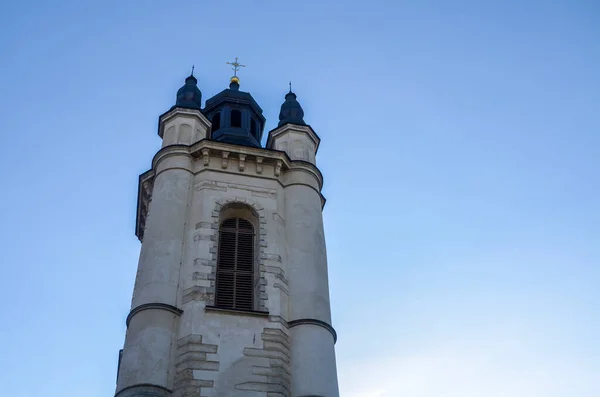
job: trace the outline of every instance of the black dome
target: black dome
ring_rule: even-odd
[[[177,92],[176,107],[180,107],[197,109],[201,109],[201,104],[202,94],[197,85],[197,79],[192,75],[186,78],[185,83]]]
[[[279,116],[279,120],[278,126],[281,126],[287,123],[302,125],[306,125],[303,119],[304,115],[304,111],[299,103],[296,99],[296,94],[290,91],[285,97],[285,102],[282,104]]]

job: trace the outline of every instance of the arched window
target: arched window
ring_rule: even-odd
[[[216,130],[220,129],[221,124],[220,121],[221,116],[220,111],[212,116],[212,121],[211,119],[212,124],[211,128],[211,132],[218,131]]]
[[[254,226],[247,220],[238,217],[226,219],[221,223],[219,233],[216,279],[216,289],[215,306],[225,308],[248,310],[253,310],[254,270]]]
[[[258,139],[257,123],[256,122],[254,118],[251,118],[251,132],[252,136]]]
[[[242,114],[240,110],[236,109],[232,109],[231,112],[231,127],[234,127],[241,128],[242,124]]]

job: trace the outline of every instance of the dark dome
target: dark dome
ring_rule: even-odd
[[[306,125],[303,119],[304,115],[304,111],[299,103],[296,99],[296,94],[290,91],[285,97],[285,102],[282,104],[279,116],[279,120],[278,126],[281,126],[287,123],[302,125]]]
[[[250,93],[239,90],[240,86],[238,76],[231,77],[229,88],[208,99],[207,100],[203,112],[211,122],[211,139],[218,141],[246,146],[261,147],[261,142],[265,121],[262,110],[253,98]]]
[[[179,89],[177,93],[177,97],[175,107],[180,107],[197,109],[201,109],[201,104],[202,94],[197,85],[197,80],[192,74],[186,78],[184,86]]]

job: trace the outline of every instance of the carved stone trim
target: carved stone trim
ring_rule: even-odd
[[[115,397],[135,397],[139,396],[150,397],[164,397],[172,395],[172,390],[165,387],[159,385],[143,383],[144,384],[137,384],[126,387],[118,391],[115,395]]]
[[[230,153],[235,153],[239,155],[244,155],[244,163],[256,159],[256,174],[264,178],[276,178],[279,183],[285,187],[283,179],[278,178],[283,172],[301,170],[313,175],[319,187],[315,187],[322,200],[323,207],[326,202],[320,191],[323,184],[323,177],[320,171],[314,164],[300,160],[291,160],[285,152],[267,148],[258,148],[235,145],[204,139],[191,145],[176,144],[164,147],[157,152],[152,160],[152,168],[140,176],[138,190],[138,200],[135,232],[137,237],[142,241],[144,232],[146,218],[147,218],[153,190],[152,182],[155,177],[155,169],[162,160],[170,156],[181,155],[187,155],[199,161],[206,167],[210,166],[210,155],[222,159],[221,166],[225,165],[226,170]],[[274,175],[264,175],[264,164],[274,167]],[[144,181],[149,183],[143,186]]]
[[[173,313],[179,316],[184,312],[180,309],[174,306],[162,303],[148,303],[138,306],[131,310],[126,319],[126,326],[128,327],[130,322],[134,315],[142,311],[147,310],[154,310],[152,309],[161,310],[165,310]]]
[[[239,154],[239,162],[238,167],[239,171],[243,172],[245,167],[245,163],[246,155],[244,154]]]
[[[205,148],[206,149],[202,149],[203,164],[204,166],[208,166],[210,161],[210,157],[209,156],[210,152],[209,149]]]
[[[223,169],[227,169],[228,165],[228,159],[230,152],[226,151],[223,151],[222,154],[222,162],[221,166]]]
[[[334,345],[337,340],[337,334],[334,328],[329,324],[321,320],[308,318],[299,319],[293,320],[288,322],[288,327],[291,328],[302,325],[315,325],[324,328],[329,331],[332,335],[334,339]]]
[[[258,244],[258,252],[256,256],[256,261],[255,265],[258,267],[260,280],[266,279],[265,264],[263,259],[265,250],[268,244],[266,237],[267,233],[266,226],[266,217],[264,207],[258,203],[250,199],[238,197],[232,197],[228,198],[223,198],[216,200],[215,207],[212,213],[212,224],[217,226],[212,230],[214,237],[211,238],[211,247],[209,250],[211,253],[212,270],[216,275],[216,270],[218,235],[218,230],[219,218],[222,208],[230,204],[238,203],[249,206],[256,214],[258,228],[257,232]],[[264,287],[257,294],[257,311],[267,311],[268,304],[268,296]],[[210,306],[214,305],[214,293],[209,295],[209,297],[206,301],[206,305]],[[211,281],[211,287],[215,286],[214,281]]]
[[[217,312],[217,313],[221,312],[226,314],[241,315],[269,318],[269,311],[246,310],[232,309],[223,308],[212,306],[205,306],[205,310],[208,312]]]

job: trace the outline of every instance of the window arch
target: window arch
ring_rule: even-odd
[[[239,217],[227,218],[220,224],[219,233],[219,243],[217,261],[215,306],[225,308],[247,310],[254,310],[254,227],[250,221]]]
[[[242,114],[240,110],[236,109],[232,109],[231,112],[231,127],[241,128],[242,124]]]
[[[221,114],[220,112],[213,114],[211,121],[212,123],[211,128],[211,132],[213,132],[219,130],[221,125]]]

